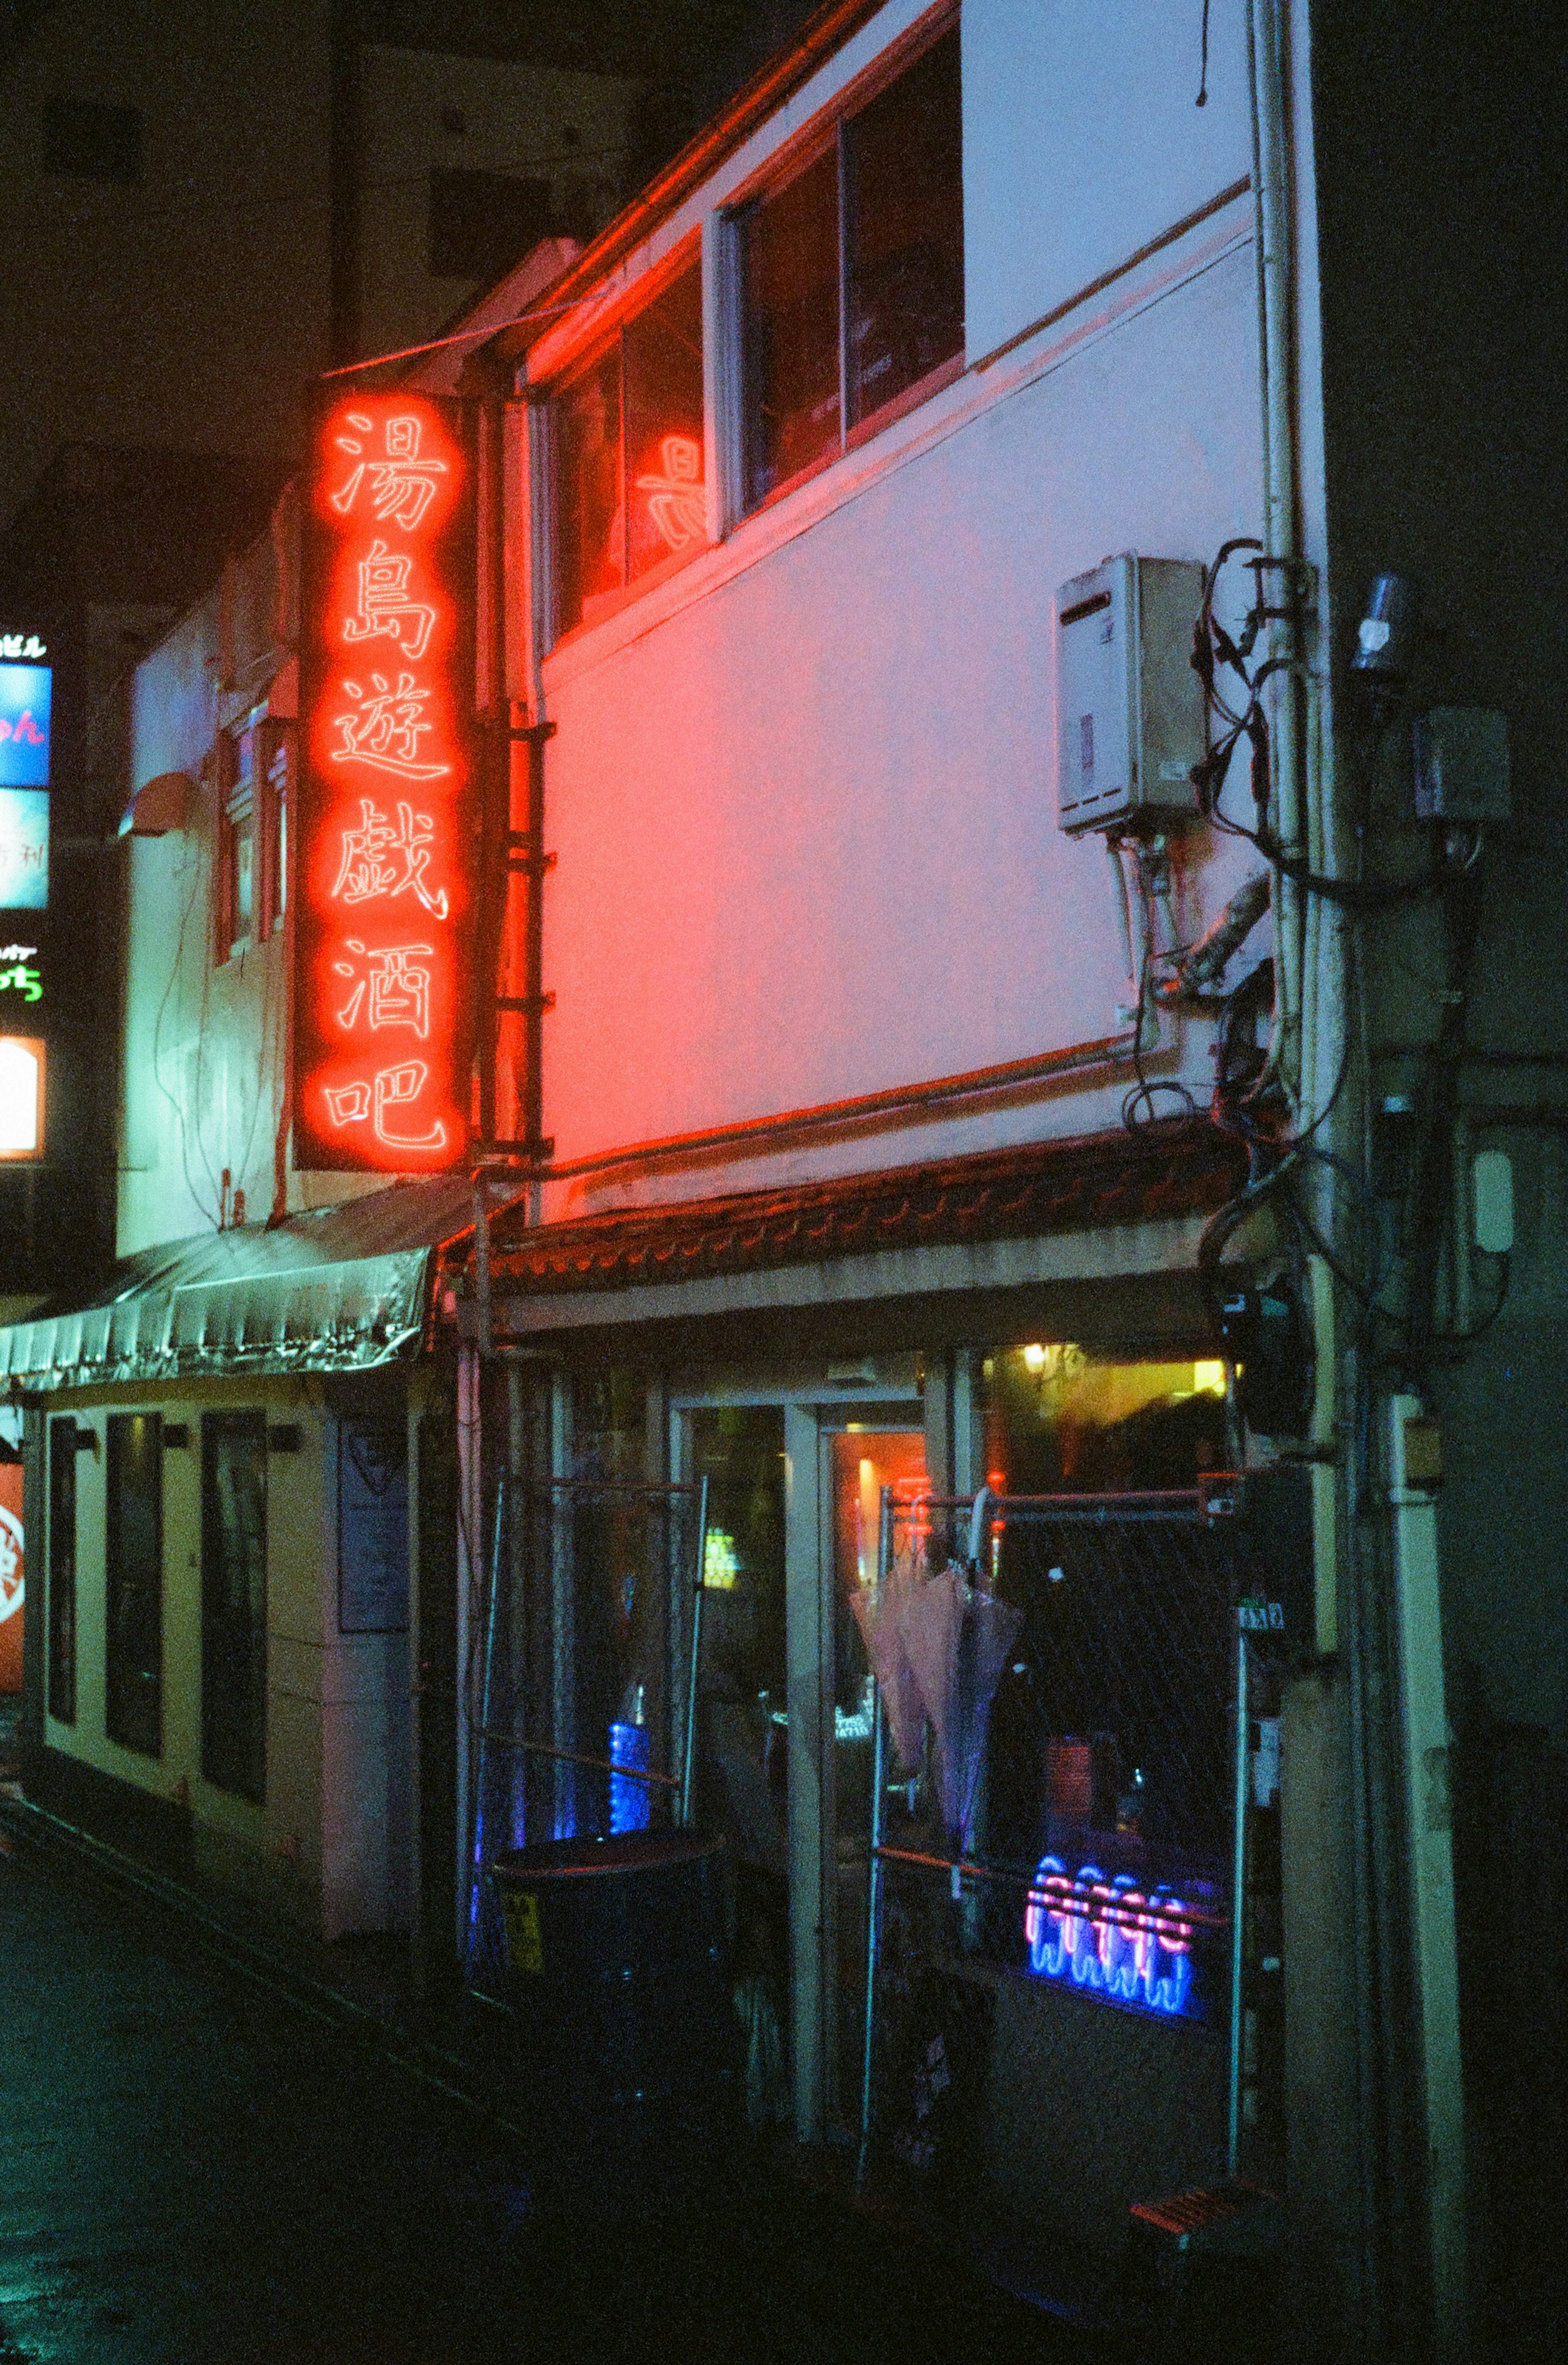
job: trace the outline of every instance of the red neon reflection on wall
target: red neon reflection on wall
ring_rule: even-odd
[[[473,890],[466,712],[471,701],[472,472],[461,406],[410,395],[353,394],[323,414],[316,430],[307,540],[302,796],[296,929],[295,1119],[297,1162],[305,1167],[425,1171],[461,1163],[467,1140],[463,982]]]

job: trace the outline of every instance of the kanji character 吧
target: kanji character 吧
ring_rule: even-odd
[[[388,1119],[394,1112],[410,1107],[421,1095],[429,1080],[429,1069],[422,1060],[410,1060],[379,1070],[371,1082],[356,1082],[344,1086],[323,1089],[330,1122],[339,1128],[370,1119],[375,1138],[387,1149],[428,1152],[444,1147],[447,1138],[444,1121],[436,1117],[422,1134],[401,1133]]]
[[[370,674],[371,689],[367,693],[358,682],[344,679],[343,691],[357,702],[353,709],[332,718],[342,734],[342,745],[331,752],[334,762],[357,761],[407,779],[432,779],[451,771],[449,763],[418,760],[418,742],[434,727],[420,719],[430,690],[416,684],[414,674],[406,671],[398,674],[394,687],[379,673]]]

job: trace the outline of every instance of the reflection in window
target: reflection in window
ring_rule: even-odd
[[[696,553],[707,538],[704,478],[700,268],[693,263],[618,331],[612,344],[562,389],[552,406],[555,632],[559,635],[608,612],[628,588],[658,567]]]
[[[835,454],[855,433],[962,353],[964,336],[961,128],[958,34],[955,28],[930,47],[890,85],[835,127],[831,145],[739,216],[744,346],[744,498],[748,509],[808,468]]]
[[[783,187],[768,195],[745,217],[742,241],[745,318],[746,452],[745,495],[747,506],[841,446],[841,353],[838,219],[838,163],[836,147],[824,152]]]

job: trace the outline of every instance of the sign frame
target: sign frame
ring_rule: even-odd
[[[369,394],[356,389],[320,400],[314,410],[304,505],[297,823],[291,834],[294,1007],[291,1060],[294,1162],[300,1171],[383,1172],[389,1176],[464,1170],[470,1142],[474,1019],[472,949],[478,902],[478,775],[475,698],[476,405],[402,389]]]

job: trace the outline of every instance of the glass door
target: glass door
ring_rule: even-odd
[[[735,2000],[746,2043],[745,2098],[748,2119],[758,2129],[783,2124],[793,2115],[790,1674],[788,1651],[786,1414],[782,1405],[701,1406],[684,1414],[683,1475],[708,1482],[708,1522],[702,1597],[702,1636],[696,1705],[695,1812],[699,1826],[725,1842]]]
[[[872,1743],[872,1686],[868,1661],[850,1600],[856,1589],[877,1579],[881,1496],[886,1485],[905,1501],[929,1491],[924,1436],[920,1429],[881,1429],[856,1420],[834,1426],[823,1419],[821,1479],[824,1566],[832,1585],[833,1714],[823,1738],[832,1758],[824,1790],[831,1803],[823,1871],[831,1970],[823,2044],[831,2067],[829,2117],[834,2127],[849,2130],[857,2124],[863,2053]]]
[[[756,2127],[791,2125],[800,2141],[817,2142],[857,2124],[863,2030],[871,1735],[869,1670],[850,1602],[857,1586],[875,1580],[881,1488],[925,1492],[924,1435],[910,1406],[833,1407],[791,1401],[688,1407],[679,1413],[682,1476],[708,1482],[708,1532],[696,1721],[696,1813],[701,1827],[723,1838],[730,1870],[735,2000],[747,2043],[747,2113]]]

